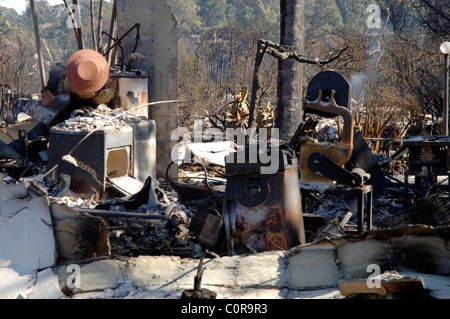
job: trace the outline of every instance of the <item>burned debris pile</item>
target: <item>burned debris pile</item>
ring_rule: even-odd
[[[68,206],[79,213],[97,216],[106,219],[111,255],[135,256],[144,255],[175,255],[197,258],[205,247],[211,254],[250,253],[290,248],[325,237],[360,233],[378,228],[400,227],[410,224],[423,224],[433,226],[448,226],[448,163],[448,137],[416,137],[400,140],[379,137],[387,124],[379,125],[375,140],[363,137],[363,133],[370,131],[370,119],[361,125],[361,116],[350,111],[350,86],[339,73],[327,71],[318,74],[310,83],[305,104],[306,118],[288,144],[271,150],[281,153],[279,161],[282,165],[270,175],[261,174],[264,165],[236,161],[240,154],[249,159],[250,144],[241,149],[231,142],[183,143],[177,153],[183,159],[168,165],[165,178],[155,178],[155,125],[140,109],[149,107],[142,99],[124,108],[119,107],[112,101],[123,101],[116,68],[111,68],[111,77],[99,74],[99,84],[95,94],[78,83],[80,74],[65,73],[64,67],[52,70],[53,78],[39,100],[17,100],[16,107],[21,120],[1,129],[2,181],[12,183],[27,180],[39,185],[52,202]],[[256,207],[259,215],[267,208],[267,216],[251,226],[249,214],[256,214],[252,207]],[[94,60],[99,57],[86,50],[77,52],[68,64],[81,57]],[[232,124],[245,130],[248,113],[245,119],[235,114],[242,123]],[[238,98],[230,104],[230,113],[242,101]],[[177,168],[177,177],[173,178],[168,174],[173,165]],[[390,144],[388,153],[383,153],[380,142]],[[293,228],[287,232],[276,229],[278,224]],[[189,154],[203,162],[188,164],[191,160]],[[284,215],[286,211],[300,212],[291,216]],[[338,115],[344,117],[343,125],[336,119]],[[136,77],[135,70],[124,77]],[[339,90],[323,91],[336,86]],[[398,167],[401,172],[393,176]],[[104,68],[104,61],[98,63]]]
[[[260,255],[269,252],[283,253],[282,269],[304,274],[280,287],[315,288],[303,271],[318,271],[304,260],[305,255],[314,254],[310,260],[328,261],[327,278],[321,278],[319,286],[337,286],[338,279],[350,279],[339,285],[343,296],[357,296],[367,292],[359,284],[360,270],[352,272],[355,262],[354,252],[372,248],[365,262],[382,260],[382,269],[392,271],[405,260],[421,265],[421,255],[402,259],[403,252],[415,253],[397,239],[416,241],[419,253],[423,253],[422,236],[434,236],[439,253],[425,256],[426,262],[439,269],[439,275],[450,275],[445,262],[435,260],[448,255],[448,247],[441,249],[448,240],[450,221],[450,140],[448,136],[407,136],[405,129],[397,130],[389,126],[390,118],[383,123],[376,122],[367,114],[364,123],[361,114],[352,110],[351,85],[340,73],[332,71],[322,71],[310,81],[303,104],[304,118],[289,141],[280,141],[275,124],[276,110],[270,106],[255,106],[247,102],[247,90],[241,90],[238,96],[224,106],[220,126],[210,127],[199,137],[188,129],[170,140],[165,138],[173,132],[160,132],[169,129],[165,113],[156,121],[149,118],[155,104],[173,104],[174,100],[148,103],[148,71],[131,68],[135,61],[143,61],[145,57],[134,52],[112,68],[101,53],[90,50],[78,50],[64,66],[54,65],[47,85],[38,99],[18,99],[15,105],[17,121],[0,129],[0,228],[5,229],[11,218],[14,227],[6,233],[13,235],[22,221],[28,230],[33,228],[33,222],[15,219],[22,214],[41,216],[36,226],[44,232],[39,242],[54,237],[54,246],[45,251],[46,267],[73,262],[81,264],[101,260],[122,260],[152,256],[200,260],[193,290],[185,290],[182,298],[216,298],[216,293],[200,287],[207,257],[219,259],[246,256],[258,258],[282,258],[274,255]],[[394,281],[423,293],[422,278],[397,276],[392,272],[384,277],[378,295],[386,296]],[[212,139],[225,134],[230,128],[234,134],[227,141]],[[74,291],[64,285],[64,294],[71,295]],[[180,141],[167,153],[174,140]],[[184,140],[193,133],[194,141]],[[392,136],[382,136],[389,129]],[[238,273],[236,266],[231,273]]]

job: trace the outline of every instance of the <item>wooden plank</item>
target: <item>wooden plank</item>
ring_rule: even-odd
[[[351,298],[360,295],[364,294],[377,295],[381,297],[385,297],[389,295],[394,293],[415,292],[421,292],[425,290],[425,285],[422,277],[402,277],[404,278],[385,279],[381,279],[379,287],[370,288],[366,279],[361,279],[342,281],[338,283],[339,290],[344,297]]]
[[[342,295],[348,298],[354,297],[354,296],[362,294],[376,294],[382,296],[386,296],[388,292],[381,284],[379,288],[375,287],[370,289],[367,283],[367,279],[358,279],[354,280],[341,281],[337,284]]]
[[[425,289],[425,285],[422,277],[408,277],[400,279],[383,281],[382,286],[390,293],[395,293],[409,291],[407,292],[414,291],[422,291]]]

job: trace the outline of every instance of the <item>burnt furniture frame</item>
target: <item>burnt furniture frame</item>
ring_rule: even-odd
[[[428,169],[428,179],[433,179],[433,181],[430,180],[426,182],[436,182],[437,176],[448,176],[448,188],[450,194],[450,137],[444,137],[442,138],[434,137],[434,139],[424,139],[419,141],[415,140],[406,140],[403,144],[403,148],[408,148],[409,152],[409,168],[405,173],[405,184],[409,185],[408,178],[410,176],[415,176],[416,187],[418,183],[418,177],[422,175],[422,168],[425,167]],[[425,148],[429,148],[434,158],[431,160],[424,160],[420,158]],[[423,190],[423,195],[425,195],[428,189],[427,188]]]

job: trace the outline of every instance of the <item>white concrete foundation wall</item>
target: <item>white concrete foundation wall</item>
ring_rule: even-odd
[[[343,298],[337,287],[340,280],[367,278],[372,272],[368,270],[368,265],[375,264],[382,266],[396,257],[390,239],[366,239],[362,238],[354,241],[338,240],[334,242],[327,240],[309,245],[297,247],[287,252],[269,252],[248,256],[235,256],[209,259],[205,259],[203,265],[205,269],[203,274],[202,287],[216,292],[219,299],[238,298],[252,299],[269,298]],[[121,261],[117,260],[98,261],[81,267],[81,287],[75,291],[77,298],[109,298],[115,292],[104,293],[105,289],[115,288],[123,294],[124,286],[127,290],[126,296],[134,298],[179,298],[183,290],[192,289],[197,271],[199,260],[181,258],[170,256],[142,256]],[[448,275],[449,258],[435,258],[432,262],[436,269],[444,271],[437,274],[424,276],[425,286],[430,279],[429,284],[437,290],[439,298],[446,295],[450,298],[450,279]],[[440,257],[448,253],[448,247],[444,240],[439,241],[437,237],[416,237],[416,244],[427,242],[433,243]],[[60,286],[64,286],[68,277],[65,266],[60,266],[58,272],[60,279]],[[403,270],[403,265],[399,264],[399,270]],[[412,271],[416,276],[422,274]],[[440,286],[436,286],[438,281]]]
[[[281,252],[269,252],[246,256],[242,255],[217,258],[205,258],[202,287],[216,292],[219,299],[234,298],[256,299],[265,298],[343,298],[337,287],[340,280],[367,278],[371,273],[367,266],[375,264],[384,269],[393,269],[424,277],[425,287],[432,290],[438,298],[450,298],[450,253],[448,239],[448,227],[436,228],[424,226],[413,226],[402,229],[374,231],[361,236],[332,239],[327,239]],[[57,251],[53,225],[48,200],[45,196],[36,195],[22,184],[8,185],[0,183],[0,298],[64,298],[62,291],[67,292],[69,287],[77,298],[179,298],[184,290],[192,289],[200,260],[170,256],[142,256],[135,258],[114,259],[107,256],[100,260],[83,264],[71,260],[56,266]]]

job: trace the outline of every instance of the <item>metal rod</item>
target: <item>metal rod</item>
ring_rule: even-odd
[[[113,37],[115,35],[117,27],[117,20],[116,22],[117,16],[117,7],[116,0],[114,0],[113,5],[112,17],[111,18],[109,34]],[[113,44],[113,40],[110,38],[107,45],[107,52],[109,53],[104,55],[107,61],[110,67],[112,63],[111,58],[112,58],[110,50]]]
[[[141,24],[137,23],[136,24],[117,40],[113,37],[113,35],[108,34],[105,32],[102,33],[105,34],[111,39],[114,41],[114,44],[102,55],[106,56],[114,47],[118,45],[120,46],[121,41],[132,31],[136,28],[138,31],[138,35],[139,33],[140,25]],[[135,48],[136,50],[137,45],[136,43]]]
[[[392,180],[405,187],[411,190],[412,191],[416,194],[421,196],[422,194],[422,192],[406,183],[403,182],[390,175],[386,173],[383,173],[387,178]]]
[[[444,58],[444,68],[445,74],[444,79],[445,77],[444,88],[444,104],[443,119],[444,129],[443,134],[447,136],[449,135],[448,117],[449,113],[449,55],[445,53]]]
[[[112,211],[102,210],[79,208],[71,208],[75,211],[81,213],[86,213],[95,216],[103,217],[108,218],[136,218],[156,220],[163,220],[168,219],[168,217],[164,215],[159,215],[140,213],[127,212],[117,211]]]
[[[45,74],[45,69],[41,44],[41,38],[40,40],[39,30],[36,12],[35,11],[35,5],[34,0],[30,0],[30,5],[31,9],[34,28],[35,38],[36,42],[36,46],[39,62],[40,73],[42,88],[43,90],[47,86],[47,82]]]
[[[248,128],[252,128],[254,120],[255,115],[255,111],[259,102],[259,96],[261,88],[260,81],[260,67],[266,52],[266,47],[262,41],[258,41],[256,58],[255,59],[254,72],[253,76],[252,89],[250,105],[249,116],[249,121]]]
[[[98,25],[98,32],[97,34],[98,38],[97,49],[98,47],[98,52],[103,53],[102,42],[103,23],[103,13],[104,11],[103,6],[104,0],[100,0],[99,14]]]
[[[69,17],[71,18],[74,32],[75,36],[75,38],[78,44],[78,31],[76,25],[75,19],[73,13],[70,8],[69,4],[68,4],[67,0],[63,0],[66,8],[68,11]]]
[[[90,9],[91,27],[92,39],[94,51],[98,51],[97,44],[98,44],[97,41],[98,40],[95,34],[94,17],[94,5],[93,0],[90,0],[90,6],[89,11]]]
[[[47,52],[52,62],[54,62],[54,61],[48,47],[46,42],[44,37],[43,39],[42,37],[42,40],[45,46]]]
[[[85,49],[85,45],[82,30],[81,19],[77,20],[77,18],[74,18],[76,22],[75,28],[76,26],[77,30],[77,41],[79,50],[83,50]],[[78,1],[79,0],[73,0],[73,6],[74,4],[77,8],[77,12],[75,12],[79,15],[81,15],[80,7]],[[79,25],[78,26],[78,21],[81,24]]]

